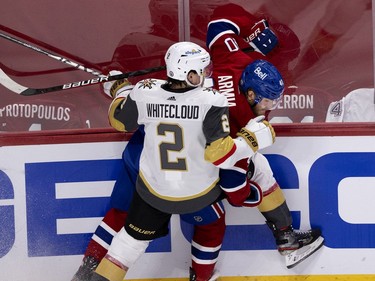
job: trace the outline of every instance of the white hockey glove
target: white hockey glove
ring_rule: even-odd
[[[129,80],[126,78],[118,80],[112,81],[111,81],[103,83],[103,89],[104,93],[113,99],[115,98],[121,93],[128,90],[132,89],[133,87]],[[109,72],[109,75],[112,76],[122,74],[122,71],[113,70]]]
[[[264,120],[265,116],[261,115],[255,118],[250,120],[245,127],[241,128],[241,129],[237,134],[237,136],[242,137],[252,149],[255,152],[263,148],[270,146],[274,143],[275,139],[275,133],[273,128],[268,121]]]
[[[269,25],[267,21],[263,19],[255,24],[251,29],[251,33],[245,40],[253,47],[255,51],[262,53],[263,55],[267,55],[278,43],[278,39],[276,35],[269,27]]]

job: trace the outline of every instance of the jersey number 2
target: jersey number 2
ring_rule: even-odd
[[[181,127],[175,124],[160,123],[157,128],[158,135],[162,136],[166,136],[166,133],[172,133],[174,137],[174,142],[161,142],[159,145],[160,156],[161,162],[161,168],[164,170],[178,170],[182,171],[187,170],[186,158],[177,158],[172,161],[169,156],[169,152],[180,152],[184,147],[183,135]]]

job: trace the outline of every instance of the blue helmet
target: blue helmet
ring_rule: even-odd
[[[284,89],[284,82],[282,77],[280,73],[274,65],[267,61],[263,60],[256,60],[249,64],[244,70],[241,77],[239,86],[241,91],[244,93],[246,93],[248,89],[252,89],[255,93],[256,97],[255,102],[258,103],[264,98],[272,100],[277,100],[282,96]]]

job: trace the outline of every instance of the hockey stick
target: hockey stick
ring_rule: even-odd
[[[11,76],[22,77],[36,76],[41,75],[61,73],[65,73],[76,70],[76,68],[70,67],[57,68],[53,68],[46,70],[36,70],[26,71],[16,70],[9,67],[5,65],[0,61],[0,68],[6,73]],[[102,63],[98,63],[98,66],[102,67],[106,67],[111,63],[109,62],[104,62]]]
[[[102,69],[100,65],[96,63],[95,64],[85,60],[82,58],[69,53],[54,46],[50,45],[43,41],[38,40],[22,33],[8,27],[0,24],[0,29],[1,31],[11,35],[11,36],[19,38],[24,41],[29,42],[33,44],[41,47],[50,52],[52,52],[55,54],[59,54],[59,56],[64,56],[62,57],[68,58],[85,66],[87,66],[93,69]]]
[[[8,40],[23,46],[45,55],[49,57],[79,69],[92,74],[99,77],[106,77],[103,74],[95,70],[86,67],[82,65],[68,59],[49,52],[45,50],[29,44],[13,37],[0,32],[0,37],[4,38]]]
[[[120,74],[111,76],[106,76],[98,77],[87,80],[79,81],[51,87],[45,88],[29,88],[19,84],[13,80],[0,68],[0,83],[7,88],[12,91],[18,94],[25,96],[29,96],[43,94],[50,92],[58,91],[77,88],[79,87],[88,86],[100,83],[122,79],[130,77],[141,76],[150,73],[164,70],[167,68],[164,66],[159,66],[157,67],[149,68]]]

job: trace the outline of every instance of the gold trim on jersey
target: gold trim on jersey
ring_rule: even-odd
[[[112,127],[118,131],[122,132],[126,132],[125,127],[125,125],[114,117],[114,115],[116,110],[124,100],[124,98],[118,98],[114,100],[113,100],[110,106],[108,114],[109,122]]]
[[[141,171],[139,171],[139,175],[144,185],[145,186],[146,186],[150,193],[157,197],[167,201],[183,201],[201,197],[209,193],[217,184],[219,180],[219,178],[214,181],[211,185],[201,192],[200,193],[189,196],[179,197],[175,197],[162,195],[156,192],[147,181]]]
[[[206,147],[205,152],[205,160],[214,163],[219,160],[223,159],[233,148],[235,144],[233,140],[230,136],[227,136],[227,137],[216,140]]]
[[[277,188],[271,193],[263,197],[263,199],[260,205],[258,205],[258,209],[262,212],[266,212],[271,211],[275,209],[281,205],[285,200],[284,194],[279,186],[277,186]]]

